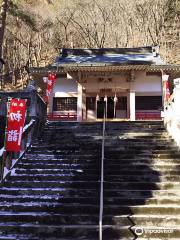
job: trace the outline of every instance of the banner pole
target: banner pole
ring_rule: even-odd
[[[6,121],[5,128],[4,143],[4,148],[2,161],[1,170],[1,182],[3,179],[4,171],[4,167],[6,160],[6,155],[7,157],[6,150],[6,142],[7,128],[8,119],[9,107],[10,99],[12,99],[8,97],[7,106],[6,116],[5,123]]]

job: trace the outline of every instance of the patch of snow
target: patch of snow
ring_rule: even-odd
[[[24,126],[23,131],[24,133],[35,121],[33,118],[28,124]]]
[[[18,159],[12,159],[12,162],[11,171],[12,169],[18,161]]]
[[[4,151],[4,147],[0,149],[0,156],[2,156]]]
[[[11,170],[11,174],[9,175],[14,176],[15,176],[19,174],[16,174],[16,169],[15,168]]]
[[[83,170],[79,169],[74,171],[78,172],[83,172]]]
[[[5,167],[4,168],[3,178],[5,178],[10,171],[10,170]]]
[[[66,188],[57,187],[59,188],[36,188],[36,187],[34,188],[30,187],[32,188],[20,187],[11,187],[10,189],[13,191],[19,191],[17,190],[23,191],[27,191],[31,190],[36,191],[53,191],[51,192],[56,191],[65,191],[68,189]],[[3,187],[0,189],[5,190],[9,190],[9,188],[7,187]]]

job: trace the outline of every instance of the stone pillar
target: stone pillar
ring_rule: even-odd
[[[78,122],[82,122],[83,118],[83,88],[81,84],[79,82],[78,84],[78,91],[77,106],[77,120]]]

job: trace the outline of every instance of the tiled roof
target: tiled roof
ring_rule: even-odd
[[[164,63],[161,59],[158,52],[158,47],[154,47],[150,46],[150,47],[128,48],[113,48],[91,49],[62,49],[59,58],[58,56],[54,65],[59,66],[66,67],[67,65],[70,66],[78,65],[79,66],[103,66],[107,65],[111,66],[124,65],[163,65]]]

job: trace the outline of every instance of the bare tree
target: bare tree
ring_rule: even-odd
[[[8,0],[3,0],[1,5],[0,20],[0,58],[2,57],[2,53],[3,45],[4,34],[6,22],[6,18],[8,7]]]

